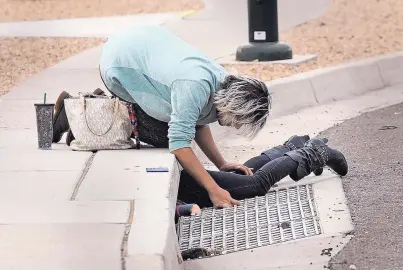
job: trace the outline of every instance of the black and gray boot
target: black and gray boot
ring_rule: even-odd
[[[53,138],[52,142],[54,143],[58,143],[61,139],[64,133],[68,131],[69,129],[69,125],[66,113],[64,104],[64,100],[67,98],[71,98],[70,94],[64,91],[59,95],[59,96],[55,104],[53,123]]]
[[[295,135],[291,137],[282,145],[277,146],[267,150],[262,153],[269,157],[271,161],[272,160],[276,159],[284,155],[284,153],[304,147],[305,143],[311,139],[308,135],[300,136]]]
[[[296,150],[301,148],[304,147],[305,143],[309,141],[310,139],[309,135],[305,135],[301,136],[293,135],[295,136],[292,136],[282,145],[277,146],[263,152],[262,154],[264,154],[270,158],[270,160],[273,160],[278,158],[282,156],[286,153],[290,151]],[[313,172],[317,176],[321,175],[323,172],[323,168],[319,168]]]
[[[340,176],[345,176],[348,171],[348,165],[346,160],[343,154],[339,151],[331,148],[326,145],[327,140],[313,139],[305,143],[305,145],[303,148],[288,152],[284,155],[288,156],[296,162],[298,163],[298,167],[290,176],[295,182],[307,176],[312,172],[320,168],[327,166]]]

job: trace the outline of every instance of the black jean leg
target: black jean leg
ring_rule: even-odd
[[[265,165],[253,175],[249,176],[232,173],[211,171],[209,173],[220,187],[228,191],[234,199],[241,200],[252,197],[265,195],[273,185],[291,173],[297,168],[298,164],[287,156],[285,156],[269,162]],[[188,203],[195,203],[202,207],[209,207],[213,205],[206,190],[196,183],[196,182],[187,172],[183,171],[180,180],[178,200],[179,199]]]
[[[244,165],[248,167],[253,169],[253,172],[256,172],[266,164],[272,160],[274,160],[283,156],[283,155],[291,150],[289,147],[281,145],[278,146],[273,148],[271,148],[263,152],[269,153],[271,154],[266,154],[262,153],[261,155],[253,157],[245,162]]]
[[[139,135],[140,141],[155,147],[158,148],[168,148],[169,144],[168,133],[168,123],[160,121],[150,116],[141,109],[141,107],[136,104],[133,104],[133,107],[136,114],[137,120],[137,130]]]
[[[148,144],[157,148],[169,148],[168,130],[169,128],[168,123],[160,121],[150,116],[136,103],[132,103],[133,108],[135,112],[137,120],[137,129],[140,141],[144,143]],[[119,82],[117,78],[114,78],[114,89],[109,89],[102,75],[99,67],[100,76],[105,86],[112,95],[126,102],[131,103],[130,95],[127,90],[123,88],[122,84]],[[127,97],[125,98],[118,96],[116,92],[124,93]],[[120,92],[115,90],[121,88]]]
[[[257,156],[250,159],[244,163],[244,165],[250,168],[251,168],[253,173],[257,172],[258,170],[271,161],[271,159],[266,155],[262,154],[259,156]]]

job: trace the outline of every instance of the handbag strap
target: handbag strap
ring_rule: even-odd
[[[119,105],[119,101],[116,97],[115,99],[113,117],[112,121],[107,130],[103,133],[99,134],[93,131],[90,127],[88,123],[88,121],[86,111],[86,100],[83,95],[80,94],[80,98],[83,108],[83,116],[87,127],[91,133],[97,136],[102,136],[108,133],[112,128],[116,120]]]

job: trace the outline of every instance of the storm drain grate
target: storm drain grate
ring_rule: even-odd
[[[232,208],[220,209],[209,208],[203,209],[201,216],[181,217],[177,228],[178,232],[179,242],[181,251],[199,247],[208,248],[214,250],[219,250],[221,254],[229,253],[283,242],[321,234],[321,230],[314,200],[312,185],[303,185],[271,191],[264,196],[243,200],[240,206],[236,206]]]

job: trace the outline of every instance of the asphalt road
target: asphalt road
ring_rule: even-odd
[[[331,269],[374,269],[378,270],[403,269],[403,103],[365,114],[345,122],[323,132],[320,136],[327,136],[330,140],[329,145],[341,150],[347,157],[350,167],[349,174],[343,179],[343,183],[355,228],[354,237],[349,243],[338,255],[334,257],[329,265]]]

